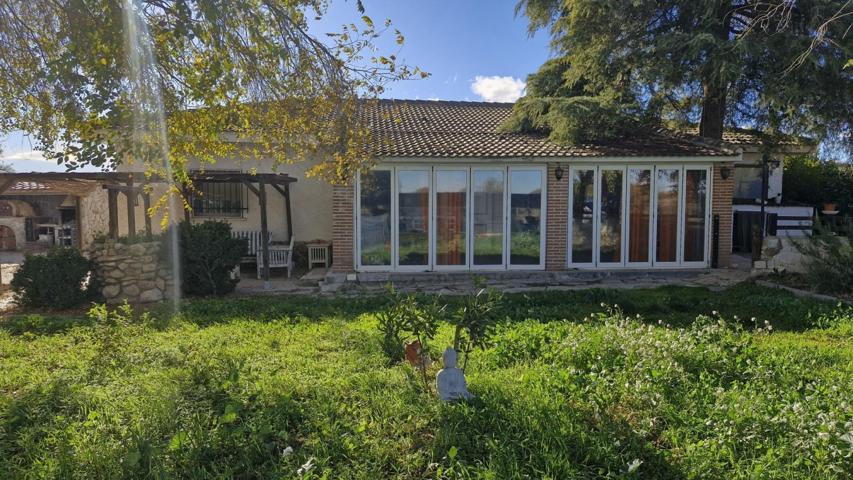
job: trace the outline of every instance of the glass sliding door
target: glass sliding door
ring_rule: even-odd
[[[467,213],[468,169],[440,169],[436,168],[434,175],[435,207],[435,263],[437,268],[459,269],[467,267]]]
[[[679,203],[680,168],[663,167],[656,170],[655,190],[656,194],[656,238],[655,263],[678,263],[678,255]]]
[[[509,189],[510,193],[509,208],[509,266],[539,266],[544,265],[542,254],[542,245],[544,238],[542,234],[543,224],[542,220],[543,188],[543,169],[538,169],[509,168]]]
[[[359,218],[360,222],[359,239],[359,264],[363,267],[373,268],[390,267],[392,258],[392,195],[391,170],[374,170],[361,175],[359,189]]]
[[[652,170],[648,167],[628,167],[628,210],[627,227],[628,245],[627,260],[628,264],[650,264],[651,227],[651,200]]]
[[[504,264],[504,225],[505,169],[476,169],[472,170],[472,263],[473,267],[490,268],[501,268]]]
[[[622,263],[623,189],[624,169],[601,168],[600,172],[599,201],[599,264],[613,264],[618,265]]]
[[[430,236],[429,232],[430,216],[430,169],[403,169],[397,168],[397,265],[407,270],[424,270],[430,267]]]
[[[593,264],[593,257],[595,224],[594,213],[595,189],[595,176],[596,170],[593,168],[577,167],[571,169],[570,204],[570,250],[569,263],[575,265]]]
[[[683,262],[688,263],[705,262],[707,227],[708,169],[685,169],[684,178],[684,218],[683,251]]]

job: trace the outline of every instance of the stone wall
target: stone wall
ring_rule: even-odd
[[[103,283],[102,293],[107,303],[112,304],[122,303],[126,298],[129,303],[156,302],[170,297],[173,290],[173,278],[170,266],[162,260],[161,251],[162,243],[158,241],[130,244],[123,244],[110,240],[100,243],[93,243],[87,250],[88,257],[96,263],[96,270]]]
[[[805,273],[807,266],[808,258],[800,252],[795,242],[807,243],[812,239],[804,238],[794,239],[776,236],[766,236],[763,242],[761,253],[761,259],[753,262],[753,271],[757,273],[768,271],[784,271],[798,273]],[[846,244],[850,241],[846,238],[839,239]]]

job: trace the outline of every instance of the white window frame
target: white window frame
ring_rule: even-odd
[[[598,247],[594,255],[594,262],[599,268],[606,269],[618,269],[625,268],[627,260],[626,255],[626,219],[627,213],[626,204],[627,200],[626,195],[626,186],[627,182],[625,165],[612,164],[600,165],[597,170],[595,181],[597,194],[594,203],[594,232]],[[600,249],[601,239],[601,213],[602,173],[606,170],[620,171],[622,174],[621,197],[622,203],[621,208],[620,233],[621,237],[620,244],[620,262],[602,262]]]
[[[682,226],[680,244],[680,254],[679,259],[683,268],[701,268],[709,266],[710,249],[711,211],[713,205],[712,196],[712,169],[710,165],[684,165],[682,173],[682,181],[681,206],[680,211]],[[703,260],[688,262],[684,260],[684,228],[686,228],[686,174],[688,170],[705,171],[707,190],[706,194],[705,217],[703,241]]]
[[[667,269],[706,268],[710,266],[710,261],[713,197],[713,167],[709,164],[674,163],[638,164],[593,164],[587,163],[570,165],[568,182],[567,235],[567,268],[605,270],[629,268],[650,269]],[[619,170],[623,171],[622,186],[623,205],[622,220],[622,261],[618,263],[604,263],[600,261],[601,211],[601,172],[605,170]],[[649,262],[630,262],[628,257],[629,251],[630,221],[629,172],[632,169],[650,170],[652,175],[650,204],[651,212],[650,219]],[[574,190],[572,183],[576,171],[594,170],[593,233],[593,255],[592,262],[578,263],[572,260]],[[705,211],[705,226],[703,252],[703,261],[684,262],[684,234],[686,210],[686,173],[690,170],[706,171],[707,189]],[[657,178],[658,170],[678,170],[678,195],[676,237],[676,260],[671,262],[657,261],[657,229],[658,211]]]
[[[507,176],[505,194],[505,225],[504,229],[505,235],[505,264],[507,270],[545,270],[546,245],[547,205],[547,168],[544,166],[532,165],[526,166],[509,166],[507,170]],[[513,265],[511,262],[511,239],[510,218],[512,186],[512,173],[516,171],[538,171],[540,174],[541,194],[540,207],[541,211],[540,216],[540,237],[539,264],[523,264]]]
[[[472,243],[471,236],[471,227],[473,220],[473,216],[471,211],[472,203],[472,179],[471,168],[466,166],[458,166],[436,165],[432,167],[431,196],[431,212],[432,210],[430,233],[431,239],[429,248],[433,251],[432,258],[433,271],[462,271],[469,270],[471,265],[472,260],[471,247]],[[440,171],[445,172],[449,171],[464,172],[466,175],[466,217],[464,220],[466,230],[465,233],[465,264],[461,265],[442,265],[438,264],[437,250],[437,228],[438,224],[437,219],[437,176]]]
[[[392,231],[392,238],[394,255],[392,263],[394,270],[402,272],[423,272],[433,270],[434,248],[432,223],[434,204],[432,197],[433,187],[433,170],[432,166],[412,165],[394,167],[393,176],[395,187],[395,194],[396,208],[392,209],[393,226]],[[426,224],[428,231],[427,239],[428,243],[427,256],[428,254],[426,265],[399,265],[399,243],[400,239],[399,230],[399,172],[426,172],[427,184],[430,193],[427,197],[428,205]]]
[[[630,164],[626,166],[625,181],[626,202],[625,221],[625,264],[627,268],[648,268],[652,266],[655,251],[654,246],[655,217],[654,202],[655,172],[654,165],[638,164]],[[629,217],[631,209],[630,184],[630,177],[629,173],[631,169],[636,170],[646,170],[650,171],[649,217],[648,233],[647,261],[643,262],[630,262],[630,248],[629,244],[631,232],[630,227],[631,222]]]
[[[568,206],[567,211],[568,219],[567,224],[568,228],[567,235],[567,260],[569,268],[588,269],[596,268],[597,264],[596,260],[598,255],[598,210],[597,205],[599,194],[598,165],[590,164],[578,164],[576,165],[570,165],[568,183]],[[574,190],[573,186],[574,174],[578,170],[582,171],[593,170],[593,202],[592,221],[593,225],[592,238],[592,254],[590,262],[574,262],[572,255],[573,233],[573,227],[574,217],[573,213],[574,197]]]
[[[508,263],[507,241],[508,209],[507,201],[508,195],[508,170],[506,166],[472,166],[469,171],[470,210],[469,217],[469,264],[471,271],[500,271],[505,270]],[[502,240],[501,264],[497,265],[479,265],[474,262],[474,205],[473,201],[474,193],[474,174],[478,171],[482,171],[491,172],[500,171],[502,175],[502,192],[503,196],[502,201],[502,210],[501,215],[503,227]]]
[[[387,265],[362,265],[362,241],[361,202],[361,173],[357,173],[357,179],[355,191],[356,238],[355,245],[356,266],[359,271],[388,271],[392,269],[396,258],[396,249],[394,231],[395,222],[394,217],[394,213],[396,210],[396,179],[393,167],[387,166],[378,166],[371,169],[371,171],[390,171],[391,208],[390,211],[391,242],[390,263]]]
[[[683,216],[683,185],[684,169],[682,164],[656,164],[654,170],[653,196],[654,218],[654,223],[652,253],[652,264],[653,268],[665,269],[668,268],[681,268],[683,228],[682,220]],[[678,170],[678,203],[676,213],[676,252],[674,261],[658,261],[657,256],[657,245],[658,231],[657,227],[658,213],[658,201],[657,182],[659,170]]]

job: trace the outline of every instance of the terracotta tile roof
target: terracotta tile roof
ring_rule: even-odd
[[[763,133],[759,130],[755,129],[733,128],[729,128],[724,130],[722,139],[724,143],[734,146],[761,145],[762,141],[762,137]],[[781,145],[788,145],[805,146],[809,145],[809,141],[805,139],[792,136],[785,136],[778,140]],[[685,132],[690,135],[698,135],[699,127],[691,127]]]
[[[549,141],[544,134],[498,133],[498,127],[510,115],[513,103],[403,100],[379,100],[363,110],[373,133],[373,151],[379,157],[484,157],[493,158],[524,157],[681,156],[713,156],[732,155],[733,151],[705,142],[693,135],[660,131],[636,134],[630,137],[604,143],[575,146],[562,146]]]

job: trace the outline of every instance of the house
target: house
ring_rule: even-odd
[[[767,234],[788,237],[803,237],[811,232],[815,211],[813,206],[793,203],[786,200],[783,194],[783,168],[782,161],[786,155],[812,155],[816,153],[816,144],[797,137],[785,137],[777,141],[766,167],[763,161],[762,135],[760,131],[745,129],[728,129],[723,136],[723,142],[727,147],[742,151],[742,160],[735,165],[733,197],[733,250],[737,252],[752,252],[752,228],[759,228],[763,217],[767,223],[766,228]],[[761,216],[761,207],[762,189],[765,188],[763,173],[767,168],[765,207],[766,217]]]
[[[265,219],[271,242],[326,240],[332,241],[332,275],[341,276],[363,272],[398,272],[609,269],[680,269],[728,266],[732,247],[733,197],[738,186],[739,168],[748,152],[737,142],[714,144],[693,135],[660,131],[644,132],[605,143],[567,147],[551,143],[544,134],[500,133],[498,127],[510,113],[513,104],[445,101],[379,100],[362,111],[373,133],[371,148],[377,158],[375,169],[359,174],[349,185],[332,185],[305,176],[306,164],[273,167],[272,162],[246,162],[239,158],[224,158],[194,173],[191,220],[226,219],[236,231],[259,232]],[[141,199],[139,166],[124,164],[114,173],[90,174],[89,180],[103,183],[110,214],[102,232],[117,235],[140,230],[150,199]],[[145,228],[157,232],[160,221],[147,219]],[[87,174],[55,174],[68,181]],[[29,180],[45,178],[30,173]],[[147,196],[159,193],[157,185]]]

